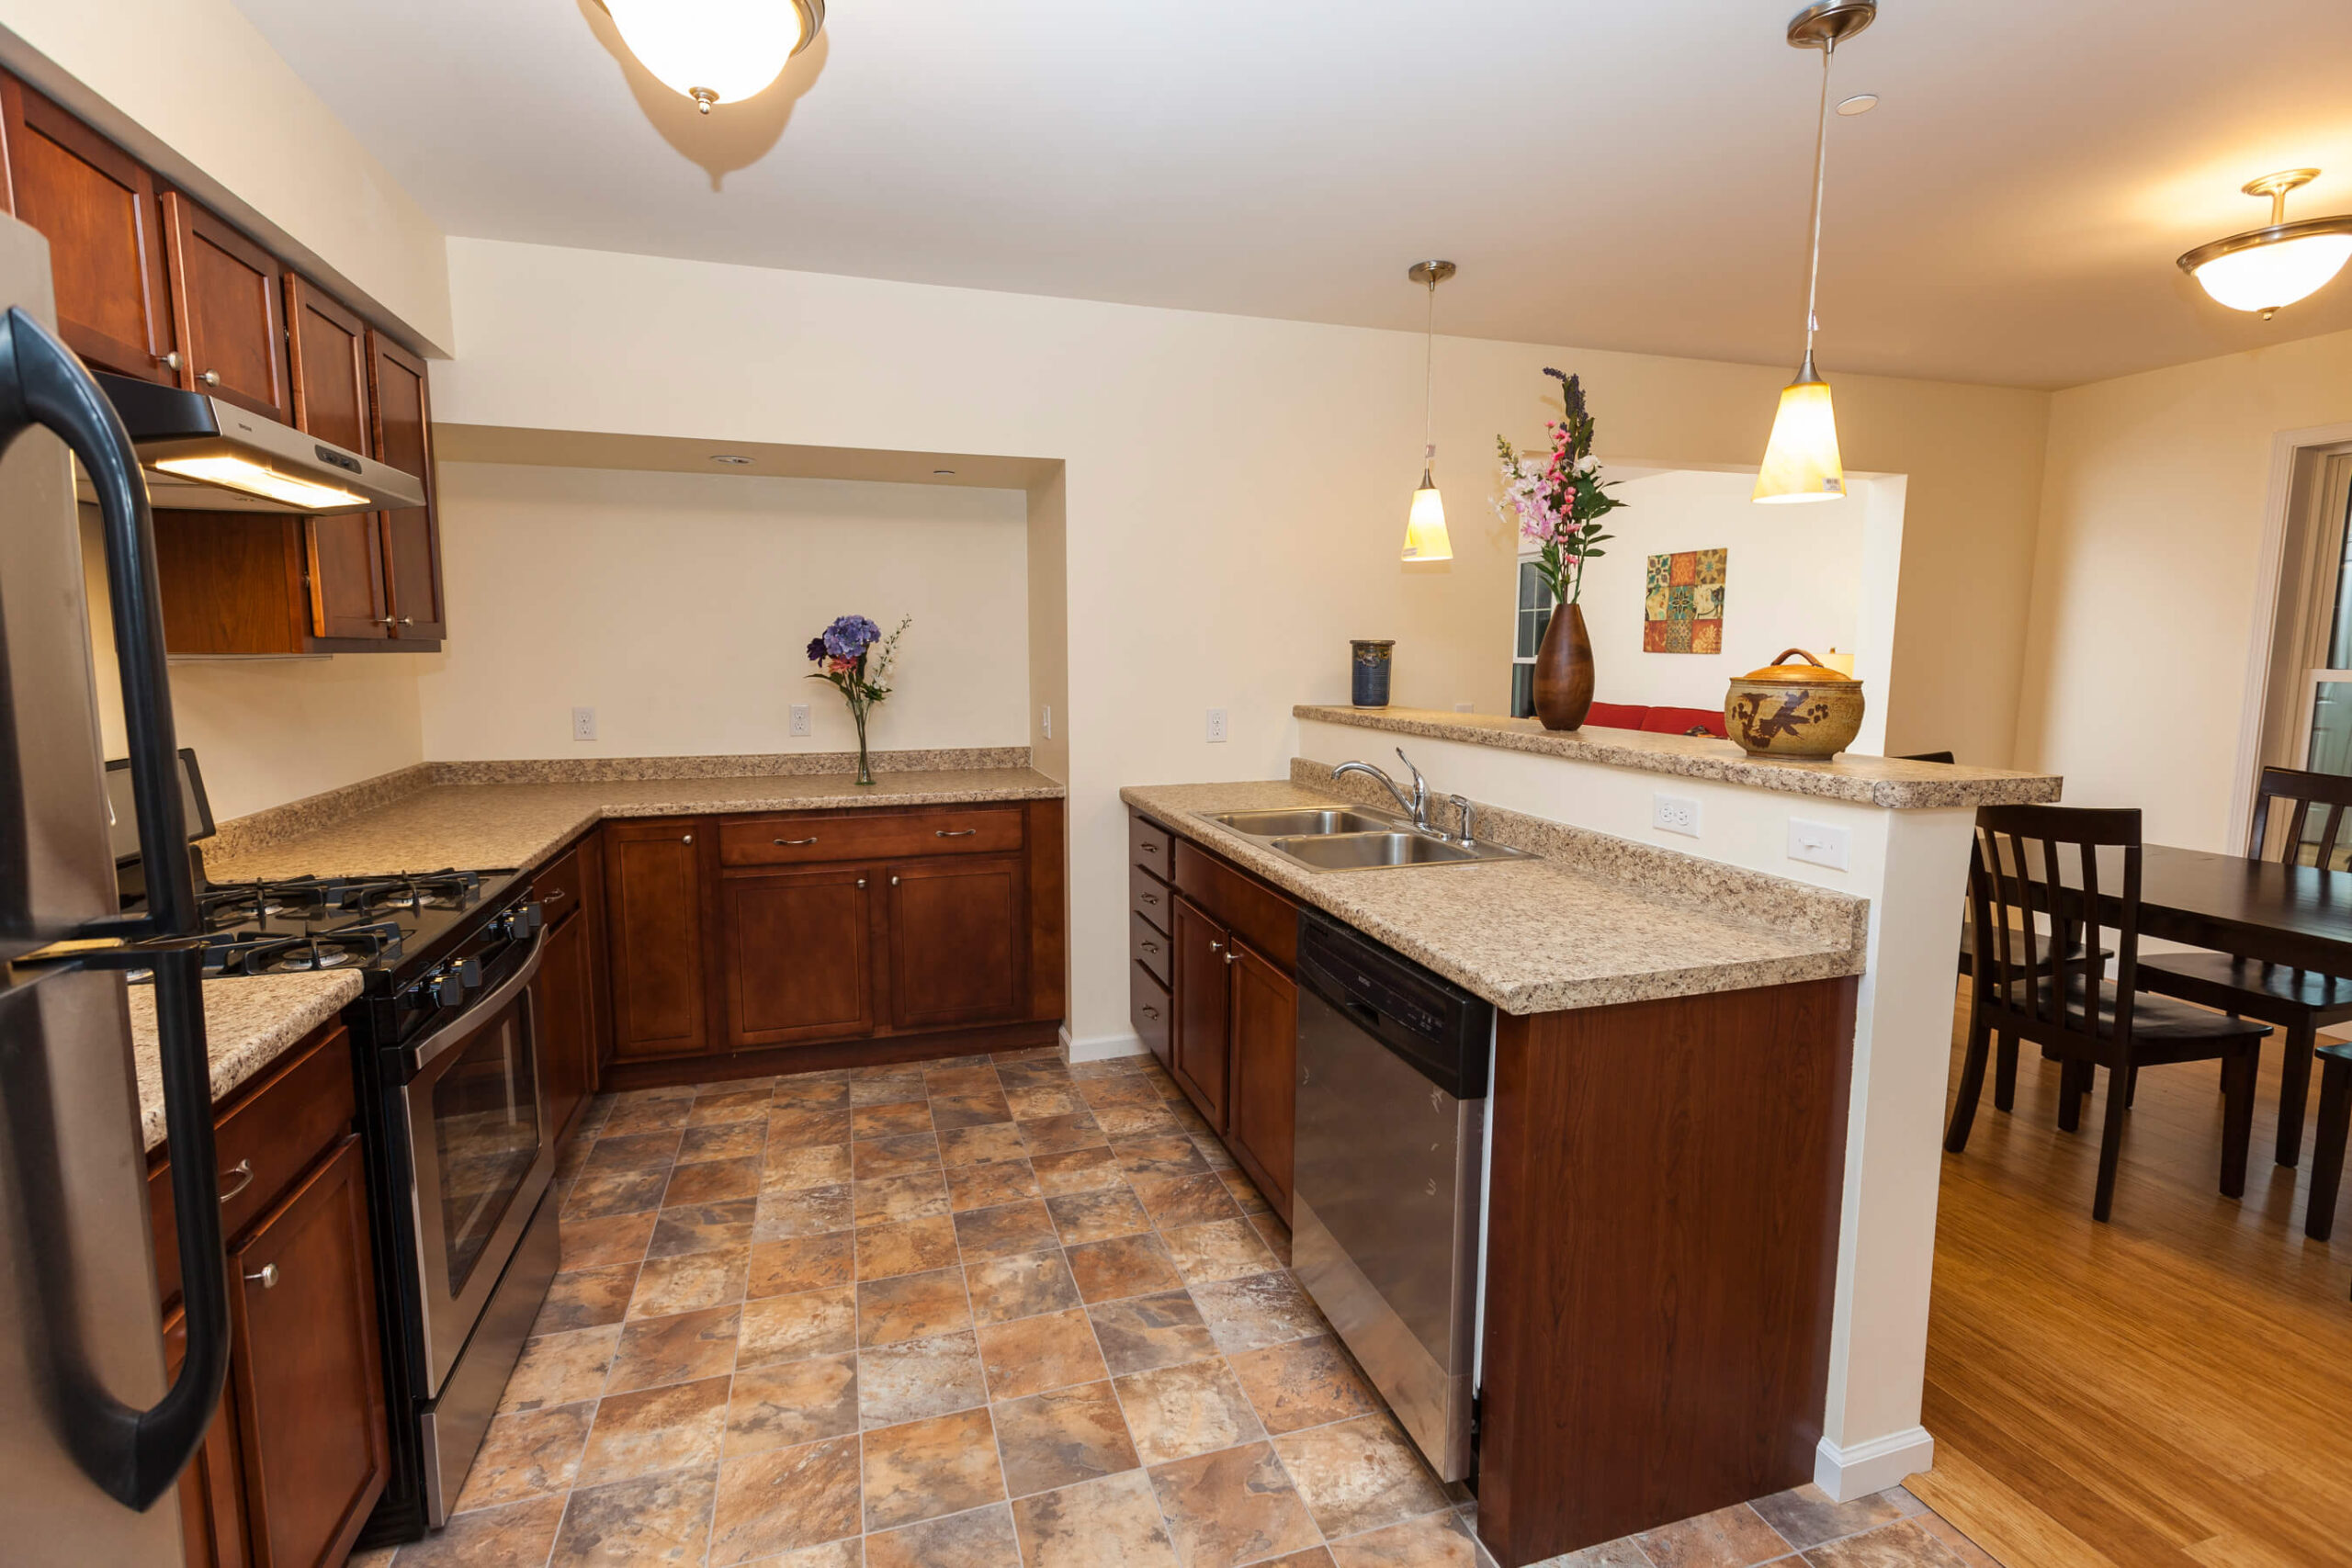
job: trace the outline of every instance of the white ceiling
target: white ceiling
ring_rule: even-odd
[[[1428,254],[1462,264],[1438,301],[1442,332],[1782,365],[1798,355],[1817,58],[1781,40],[1792,0],[834,0],[825,32],[767,94],[703,119],[621,54],[594,0],[237,0],[247,15],[451,233],[1255,315],[1419,329],[1423,300],[1403,270]],[[2352,276],[2267,325],[2214,305],[2172,265],[2180,251],[2264,219],[2240,184],[2280,166],[2324,167],[2290,215],[2352,210],[2352,12],[2333,0],[1889,0],[1878,22],[1837,59],[1835,94],[1881,93],[1875,113],[1832,122],[1820,357],[1823,368],[2052,387],[2352,327]]]

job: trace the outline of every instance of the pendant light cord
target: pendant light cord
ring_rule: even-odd
[[[1809,366],[1817,328],[1817,299],[1823,209],[1826,187],[1826,132],[1829,104],[1829,69],[1835,42],[1825,40],[1822,46],[1823,65],[1816,139],[1815,178],[1813,205],[1805,357]]]
[[[1434,298],[1439,281],[1433,270],[1428,286],[1428,312],[1425,326],[1425,480],[1428,476],[1434,456],[1433,429],[1433,334]]]

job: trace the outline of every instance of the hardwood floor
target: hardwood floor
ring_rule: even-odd
[[[2075,1135],[2055,1129],[2058,1069],[2025,1045],[2014,1114],[1994,1110],[1989,1082],[1967,1153],[1944,1158],[1923,1421],[1937,1440],[1936,1470],[1910,1479],[1910,1489],[2004,1562],[2021,1568],[2298,1568],[2352,1562],[2352,1225],[2330,1244],[2307,1241],[2301,1229],[2311,1131],[2299,1169],[2271,1165],[2278,1087],[2278,1036],[2266,1044],[2246,1196],[2235,1202],[2218,1194],[2222,1102],[2217,1072],[2210,1064],[2146,1070],[2126,1134],[2112,1223],[2090,1220],[2105,1075]],[[1955,1009],[1954,1082],[1967,1015],[1964,991]]]

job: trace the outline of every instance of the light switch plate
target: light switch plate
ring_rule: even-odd
[[[589,706],[576,706],[571,710],[572,734],[575,741],[594,741],[597,737],[595,710]]]
[[[1849,870],[1850,832],[1849,829],[1792,818],[1789,822],[1788,855],[1792,860],[1841,871]]]
[[[1653,825],[1657,829],[1698,838],[1701,834],[1701,806],[1697,798],[1670,795],[1654,793]]]
[[[1206,739],[1209,743],[1225,743],[1227,739],[1227,710],[1221,708],[1208,708],[1206,719]]]
[[[1042,706],[1042,735],[1044,739],[1053,739],[1053,715],[1050,704]]]
[[[791,704],[789,707],[789,734],[794,737],[809,737],[812,733],[812,717],[811,705],[805,704]]]

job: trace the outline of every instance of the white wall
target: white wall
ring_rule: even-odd
[[[448,462],[439,468],[447,593],[452,631],[445,659],[420,682],[424,750],[435,760],[752,753],[854,749],[856,740],[844,701],[829,684],[808,680],[805,643],[838,615],[865,614],[888,630],[911,614],[893,677],[896,692],[872,714],[868,740],[876,749],[1025,745],[1028,736],[1027,497],[1010,490]],[[571,739],[571,707],[597,708],[599,738],[586,744]],[[788,705],[811,705],[812,737],[787,736]]]
[[[1597,697],[1606,702],[1721,709],[1729,679],[1760,667],[1786,648],[1858,649],[1867,508],[1857,500],[1798,509],[1757,506],[1750,499],[1753,475],[1678,469],[1632,479],[1611,492],[1627,503],[1605,520],[1614,536],[1586,570],[1581,599],[1598,664]],[[1642,652],[1647,556],[1727,547],[1724,651],[1714,655]]]
[[[2338,333],[2069,389],[2053,395],[2044,500],[2017,737],[2018,764],[2066,775],[2068,805],[2142,807],[2149,840],[2230,852],[2241,843],[2230,818],[2249,656],[2256,639],[2257,566],[2274,435],[2284,431],[2352,421],[2352,333]]]

